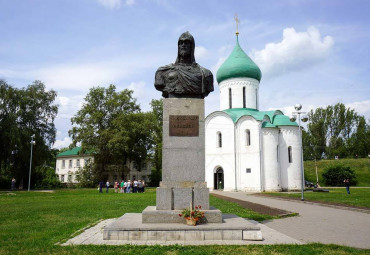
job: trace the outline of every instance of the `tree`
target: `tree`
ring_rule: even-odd
[[[57,95],[54,90],[47,90],[44,84],[38,80],[25,88],[20,89],[14,88],[1,79],[0,81],[0,179],[10,179],[14,177],[19,181],[28,179],[28,175],[30,152],[30,145],[31,135],[35,134],[36,147],[34,145],[32,166],[47,165],[54,160],[54,154],[50,146],[55,142],[56,131],[54,121],[58,111],[58,107],[54,102]],[[30,183],[34,183],[34,176]]]
[[[310,121],[307,127],[307,134],[303,134],[304,149],[308,151],[304,153],[304,158],[307,159],[312,157],[318,159],[324,154],[331,158],[335,156],[344,157],[359,155],[366,156],[369,151],[369,147],[366,145],[368,128],[364,117],[357,114],[353,109],[344,107],[346,106],[340,102],[335,105],[324,108],[318,108],[309,112],[309,117]]]
[[[111,85],[107,88],[97,87],[91,89],[85,98],[85,102],[82,107],[75,116],[71,119],[73,126],[69,133],[72,137],[74,146],[81,141],[82,148],[82,152],[93,152],[95,167],[91,175],[95,178],[105,178],[111,172],[119,172],[123,173],[125,170],[124,166],[127,161],[133,161],[140,166],[146,159],[150,153],[153,145],[153,120],[152,113],[142,113],[134,98],[132,96],[133,91],[126,89],[117,93],[115,85]]]

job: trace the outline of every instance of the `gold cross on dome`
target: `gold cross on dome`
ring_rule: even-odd
[[[238,29],[238,25],[240,22],[238,18],[238,14],[236,13],[235,12],[234,19],[236,23],[236,35],[238,35],[239,34]]]

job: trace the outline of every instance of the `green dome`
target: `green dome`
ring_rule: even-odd
[[[244,52],[240,46],[238,40],[238,36],[236,45],[231,54],[221,66],[217,72],[216,78],[218,83],[230,78],[235,78],[242,77],[253,78],[260,81],[262,76],[261,72],[259,68],[248,55]]]

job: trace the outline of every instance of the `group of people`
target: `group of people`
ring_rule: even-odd
[[[119,183],[117,179],[114,183],[114,187],[115,193],[141,193],[145,192],[145,184],[144,180],[133,180],[135,181],[128,180],[126,181],[122,180]],[[102,194],[104,185],[103,181],[100,181],[99,184],[98,189],[101,194]],[[109,190],[110,184],[108,179],[105,184],[106,189],[106,193],[109,193]]]
[[[145,182],[142,180],[133,180],[135,181],[127,180],[128,181],[121,180],[121,182],[115,181],[114,184],[114,188],[116,193],[120,192],[121,193],[143,193],[145,190]]]

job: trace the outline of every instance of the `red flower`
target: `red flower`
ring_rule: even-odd
[[[194,212],[192,210],[191,215],[194,215]]]
[[[179,214],[180,218],[182,215],[183,214]]]
[[[197,205],[196,207],[195,205],[195,209],[198,209]]]
[[[201,205],[198,206],[200,210],[201,206]]]

